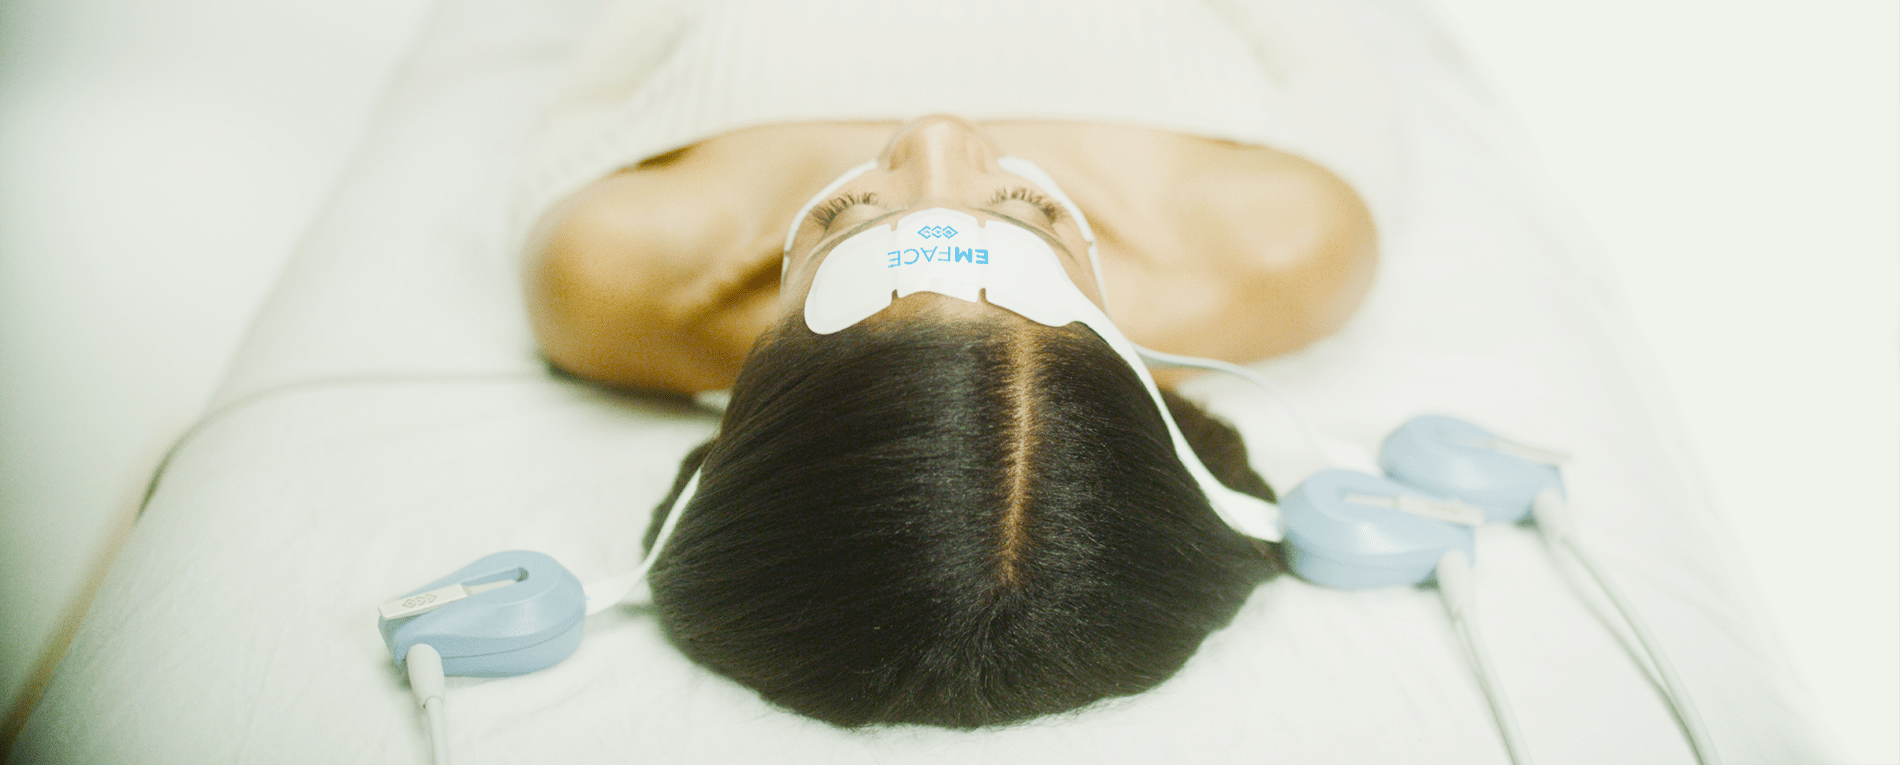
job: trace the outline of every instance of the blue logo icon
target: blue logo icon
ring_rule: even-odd
[[[918,231],[919,235],[924,238],[949,238],[953,237],[958,233],[955,229],[949,226],[925,226]]]

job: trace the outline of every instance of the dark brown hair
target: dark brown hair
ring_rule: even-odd
[[[651,587],[667,635],[691,659],[755,690],[771,703],[839,726],[914,723],[965,729],[1007,724],[1149,689],[1176,673],[1211,631],[1227,625],[1255,587],[1279,569],[1274,549],[1239,535],[1221,521],[1175,453],[1159,412],[1128,364],[1082,324],[1051,328],[997,310],[979,320],[871,320],[824,337],[791,320],[762,338],[736,385],[718,436],[687,455],[672,494],[656,511],[647,542],[693,471],[703,468],[700,483],[652,575]],[[1249,467],[1238,433],[1170,393],[1168,407],[1211,470],[1229,487],[1271,499],[1271,490]]]

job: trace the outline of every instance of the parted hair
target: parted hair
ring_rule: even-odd
[[[1151,689],[1178,671],[1211,632],[1229,623],[1255,587],[1278,570],[1277,549],[1239,535],[1221,521],[1174,451],[1159,412],[1129,365],[1083,324],[1047,328],[998,309],[973,320],[875,319],[820,337],[795,317],[766,333],[745,364],[717,435],[688,454],[645,539],[649,548],[666,513],[694,471],[703,468],[700,483],[650,577],[655,603],[667,637],[691,659],[754,690],[772,704],[839,726],[922,724],[963,729],[1005,725]],[[1271,490],[1248,466],[1240,435],[1181,398],[1166,393],[1170,411],[1209,469],[1230,488],[1271,499]]]

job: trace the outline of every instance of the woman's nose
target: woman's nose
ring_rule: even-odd
[[[886,164],[894,175],[903,180],[920,199],[952,198],[983,176],[995,165],[996,151],[969,121],[953,116],[934,115],[918,119],[900,128],[887,147]]]

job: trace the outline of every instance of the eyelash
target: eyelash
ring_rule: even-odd
[[[810,216],[823,228],[828,228],[834,219],[848,208],[861,204],[876,204],[877,196],[872,191],[854,194],[849,194],[835,198],[813,210]]]
[[[1043,215],[1053,223],[1061,220],[1062,210],[1041,194],[1022,187],[1016,187],[998,192],[991,200],[991,205],[1011,200],[1022,201],[1038,208]]]
[[[851,207],[862,204],[873,205],[877,203],[877,195],[870,191],[837,197],[814,209],[811,214],[812,219],[823,228],[828,228],[835,218]],[[1041,194],[1022,187],[1015,187],[1000,191],[989,201],[991,205],[1013,200],[1025,202],[1035,207],[1053,223],[1061,220],[1062,210]]]

